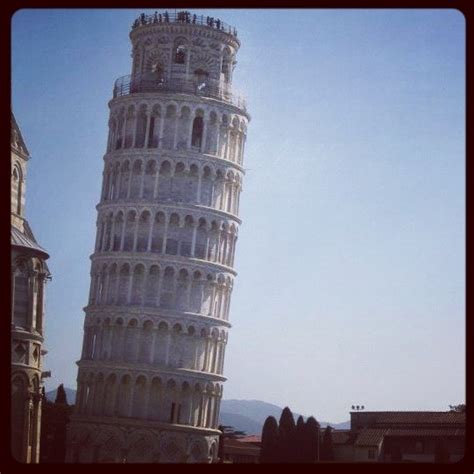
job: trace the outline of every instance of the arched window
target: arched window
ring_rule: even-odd
[[[230,80],[231,73],[232,57],[230,50],[226,49],[223,56],[221,66],[221,77],[225,82],[229,82]]]
[[[203,118],[200,116],[194,118],[192,132],[192,139],[191,143],[192,147],[196,147],[200,148],[201,147],[203,132],[204,125]]]
[[[18,165],[15,165],[13,169],[12,178],[12,203],[13,211],[20,215],[21,213],[21,207],[22,185],[22,175],[21,170]]]
[[[153,75],[153,77],[157,84],[163,84],[164,82],[164,69],[160,63],[153,63],[151,66],[151,72]]]
[[[15,269],[13,285],[14,284],[13,314],[13,321],[16,326],[27,327],[28,319],[29,291],[29,282],[28,271],[25,264],[22,263]]]
[[[184,45],[182,44],[181,44],[177,46],[175,50],[175,63],[178,64],[184,64],[186,59],[186,49]]]
[[[208,82],[208,72],[202,69],[198,69],[194,71],[194,74],[196,82],[196,87],[198,92],[201,92],[206,89]]]

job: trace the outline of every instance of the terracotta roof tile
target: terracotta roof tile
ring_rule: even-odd
[[[360,431],[354,444],[356,446],[377,446],[383,441],[384,435],[388,429],[372,429],[371,428]]]
[[[461,437],[465,436],[465,429],[455,428],[422,429],[417,428],[413,429],[403,429],[399,428],[397,429],[387,429],[385,436],[414,436],[418,437],[423,436],[429,437],[434,436],[457,436]]]
[[[450,411],[443,412],[437,411],[392,411],[368,412],[359,412],[362,416],[358,417],[362,420],[368,420],[372,417],[374,417],[372,424],[394,424],[398,423],[429,424],[465,424],[465,413]]]

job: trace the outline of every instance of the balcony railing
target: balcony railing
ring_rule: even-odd
[[[225,23],[219,19],[207,16],[192,14],[187,11],[183,11],[172,13],[167,12],[161,13],[156,12],[152,15],[146,15],[142,13],[133,23],[132,28],[133,29],[143,25],[159,24],[176,23],[198,25],[206,26],[229,34],[237,38],[237,30],[233,27]]]
[[[166,92],[190,94],[204,97],[215,98],[229,103],[245,111],[246,111],[246,100],[242,95],[231,92],[231,88],[224,84],[218,82],[214,84],[210,81],[203,81],[184,79],[174,79],[168,81],[162,78],[158,78],[145,75],[131,77],[130,75],[119,77],[115,82],[113,92],[113,97],[115,98],[128,95],[133,93],[150,92]]]

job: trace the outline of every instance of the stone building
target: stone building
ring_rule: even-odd
[[[437,456],[439,451],[444,451],[445,462],[457,462],[464,456],[465,448],[465,413],[453,411],[442,412],[428,411],[387,411],[373,412],[357,411],[351,413],[351,430],[333,430],[332,435],[334,446],[335,460],[341,462],[438,462]]]
[[[85,310],[83,350],[78,366],[76,409],[69,424],[67,462],[214,462],[217,456],[219,407],[225,378],[223,374],[225,347],[228,339],[230,298],[236,273],[233,267],[239,224],[239,197],[242,185],[244,145],[249,118],[244,100],[232,91],[232,77],[240,44],[236,30],[216,19],[199,17],[188,12],[173,14],[167,12],[148,16],[142,14],[134,23],[130,34],[133,62],[131,75],[116,80],[110,102],[109,137],[104,161],[103,186],[98,210],[96,246],[92,258],[89,302]]]
[[[45,250],[39,246],[25,217],[25,198],[27,163],[29,159],[29,153],[13,114],[11,118],[11,279],[12,286],[11,342],[11,453],[16,460],[27,463],[35,463],[39,461],[41,405],[42,373],[42,356],[47,352],[43,349],[44,321],[44,293],[45,281],[51,277],[45,260],[49,257]]]

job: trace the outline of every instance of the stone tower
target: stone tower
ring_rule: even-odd
[[[85,317],[83,350],[78,366],[76,411],[69,426],[67,462],[214,462],[217,456],[219,407],[222,395],[224,354],[230,326],[228,319],[230,299],[236,273],[233,268],[235,248],[240,221],[238,214],[243,170],[243,152],[249,116],[243,99],[232,91],[232,76],[240,43],[235,30],[219,20],[182,12],[175,14],[166,12],[149,16],[142,14],[134,23],[130,34],[133,62],[131,75],[116,80],[110,103],[109,136],[104,162],[103,185],[98,211],[96,247],[92,256],[90,295]]]
[[[42,359],[46,352],[43,348],[44,322],[44,289],[46,280],[51,277],[46,261],[49,257],[46,251],[39,246],[25,217],[25,199],[27,163],[30,156],[15,118],[12,113],[11,118],[11,279],[12,286],[11,342],[11,452],[14,458],[24,463],[35,463],[39,462],[41,409],[42,369]]]

